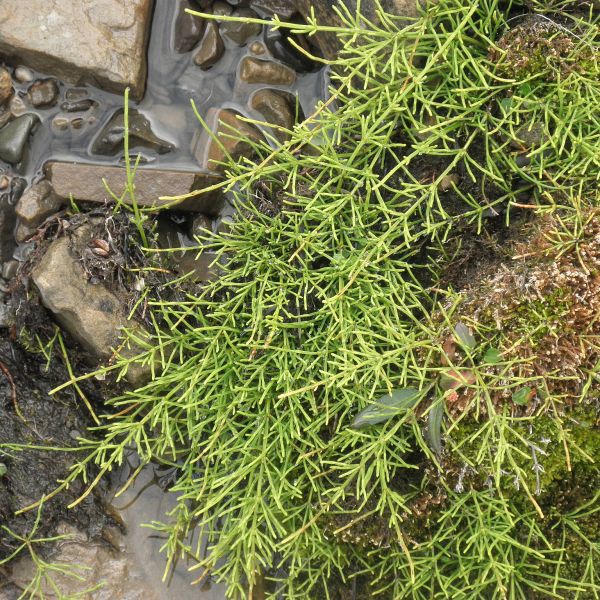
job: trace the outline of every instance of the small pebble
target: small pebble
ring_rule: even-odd
[[[65,100],[71,102],[75,102],[80,100],[87,99],[89,95],[87,89],[83,88],[69,88],[65,93]]]
[[[215,16],[230,16],[234,10],[228,3],[218,0],[213,3],[212,12]]]
[[[63,116],[58,115],[56,116],[55,116],[52,122],[52,126],[56,129],[60,131],[63,131],[69,128],[69,119]]]
[[[8,281],[12,279],[16,274],[20,263],[16,260],[12,260],[4,263],[2,267],[2,278]]]
[[[23,115],[27,110],[27,106],[24,100],[20,96],[16,95],[10,100],[9,107],[10,111],[13,116],[16,117]]]
[[[251,52],[256,55],[262,55],[266,52],[266,48],[265,47],[261,42],[255,41],[249,47],[250,52]]]
[[[57,101],[59,93],[58,83],[53,79],[45,79],[41,80],[38,80],[29,87],[28,94],[32,105],[37,108],[44,108],[54,106]]]
[[[85,121],[82,117],[79,117],[72,119],[70,124],[73,129],[81,129],[84,125]]]
[[[457,185],[459,183],[459,179],[458,175],[454,174],[448,174],[443,177],[440,182],[438,188],[439,186],[440,191],[445,192],[451,190],[453,187],[453,185]]]
[[[24,83],[28,83],[33,81],[34,76],[32,71],[26,67],[20,66],[15,69],[14,75],[18,82]]]
[[[8,188],[9,184],[10,184],[10,180],[6,175],[2,175],[1,177],[0,175],[0,189],[4,189]]]
[[[61,105],[61,110],[68,112],[83,112],[87,111],[96,106],[98,103],[88,98],[83,99],[63,102]]]

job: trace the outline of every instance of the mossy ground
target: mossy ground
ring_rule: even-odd
[[[380,13],[380,24],[365,24],[359,16],[343,13],[344,26],[335,29],[345,48],[333,67],[332,98],[292,131],[284,145],[254,144],[256,157],[226,164],[229,188],[240,211],[228,232],[198,240],[223,263],[222,277],[171,302],[161,294],[147,303],[156,329],[138,359],[124,358],[113,368],[124,369],[137,360],[157,366],[153,381],[108,402],[109,416],[82,447],[84,454],[65,480],[97,477],[116,468],[133,445],[142,459],[177,466],[178,506],[155,528],[166,535],[169,564],[186,554],[197,561],[198,578],[215,577],[228,581],[230,597],[254,597],[257,593],[292,598],[598,598],[598,451],[596,215],[600,133],[597,16],[582,3],[545,4],[516,2],[439,0],[411,25]],[[417,389],[417,401],[382,423],[354,428],[356,415],[393,389]],[[208,547],[190,546],[183,541],[197,527]],[[517,34],[528,38],[520,46],[507,42]],[[293,27],[309,34],[314,24]]]

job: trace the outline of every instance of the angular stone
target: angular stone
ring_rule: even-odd
[[[196,9],[188,0],[184,0],[179,7],[179,13],[175,22],[174,43],[175,50],[179,53],[186,53],[193,49],[202,37],[206,24],[206,20],[202,18],[186,12],[186,9]]]
[[[262,60],[249,56],[245,56],[240,62],[240,78],[247,83],[255,84],[262,83],[273,85],[292,85],[296,78],[296,73],[290,68],[282,64],[275,62],[266,60]]]
[[[196,133],[192,142],[192,152],[200,164],[210,170],[221,171],[223,167],[222,163],[226,161],[227,154],[235,160],[241,156],[248,155],[252,152],[252,148],[248,141],[242,138],[258,141],[263,137],[260,131],[253,125],[239,119],[239,113],[230,109],[213,109],[208,110],[206,119],[209,126],[221,143],[216,143],[214,139],[204,131]]]
[[[55,79],[45,79],[37,81],[31,85],[28,91],[28,94],[32,105],[37,108],[44,108],[54,106],[57,101],[59,93],[59,88]]]
[[[141,113],[135,109],[130,109],[128,117],[129,133],[129,144],[130,148],[140,147],[154,150],[160,154],[166,153],[174,149],[173,145],[157,137],[152,130],[150,121]],[[95,139],[92,145],[92,153],[102,155],[115,155],[124,150],[124,137],[125,133],[124,110],[118,109]]]
[[[238,8],[232,14],[232,16],[245,20],[236,22],[230,21],[224,22],[220,27],[220,31],[222,35],[232,40],[241,47],[252,37],[260,34],[262,27],[259,23],[248,22],[248,19],[257,19],[258,15],[252,10],[245,8]]]
[[[12,83],[12,79],[9,72],[5,68],[0,68],[0,105],[4,104],[9,100],[12,95],[13,91]]]
[[[140,98],[144,91],[146,70],[146,47],[152,12],[153,0],[26,0],[1,0],[0,5],[0,53],[41,72],[53,75],[59,79],[75,83],[86,82],[99,85],[107,90],[122,93],[127,86],[131,87],[132,98]]]
[[[224,52],[225,47],[219,31],[219,25],[211,20],[207,25],[205,34],[193,59],[194,63],[204,70],[207,70],[219,61]]]
[[[261,113],[267,122],[285,129],[289,130],[293,127],[296,116],[296,112],[294,108],[295,98],[292,94],[278,90],[266,89],[262,89],[254,93],[251,99],[251,107]],[[279,140],[283,142],[289,139],[289,133],[277,128],[273,128],[273,133]]]
[[[26,190],[19,200],[16,207],[16,214],[24,224],[30,227],[38,227],[46,218],[59,210],[64,203],[64,200],[55,195],[49,182],[43,179]]]
[[[93,235],[91,226],[85,225],[77,230],[73,239],[62,237],[52,243],[41,260],[32,271],[32,279],[39,293],[43,305],[51,311],[59,324],[91,354],[96,358],[107,359],[113,355],[113,350],[119,347],[122,330],[128,328],[144,332],[140,325],[127,319],[126,306],[116,295],[100,284],[94,285],[89,282],[80,259],[86,245],[91,241]],[[140,374],[136,368],[127,378],[133,383],[137,383]]]
[[[30,239],[36,232],[37,230],[36,228],[27,226],[25,223],[19,222],[16,228],[14,235],[15,238],[18,243],[23,243]]]
[[[16,164],[20,162],[23,156],[26,143],[32,130],[39,118],[33,114],[25,114],[8,123],[0,131],[0,159],[12,164]]]
[[[137,203],[141,206],[160,208],[168,207],[211,214],[217,214],[223,204],[223,197],[220,190],[211,191],[177,202],[159,199],[164,196],[172,197],[184,195],[220,183],[221,177],[213,174],[155,169],[146,169],[138,168],[135,180],[135,195]],[[46,165],[46,174],[56,194],[61,198],[69,199],[71,193],[76,200],[100,203],[113,202],[104,185],[103,178],[114,194],[121,198],[126,188],[126,168],[108,165],[90,165],[62,162],[51,162]],[[130,196],[125,193],[124,202],[131,203]]]

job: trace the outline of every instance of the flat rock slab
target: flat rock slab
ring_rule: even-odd
[[[0,0],[0,54],[45,73],[73,83],[92,83],[110,91],[120,93],[129,85],[134,99],[143,96],[146,74],[146,49],[152,14],[153,0]]]
[[[138,168],[135,177],[135,198],[139,206],[160,208],[164,207],[199,212],[210,215],[216,215],[224,204],[223,196],[220,190],[215,190],[192,197],[178,203],[159,199],[164,196],[181,196],[197,190],[204,189],[220,182],[221,178],[217,175],[180,171]],[[111,202],[113,199],[106,189],[103,179],[114,194],[121,198],[127,183],[125,167],[105,165],[91,165],[62,162],[51,162],[46,165],[46,174],[56,195],[62,198],[69,198],[71,194],[75,200],[100,203]],[[131,201],[128,193],[122,198],[126,204]]]

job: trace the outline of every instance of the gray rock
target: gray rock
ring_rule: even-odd
[[[223,36],[232,40],[240,46],[245,45],[250,38],[259,35],[262,29],[260,24],[244,21],[235,22],[227,21],[220,26],[220,31]],[[253,11],[246,8],[240,8],[233,11],[232,16],[244,19],[255,19],[259,16]]]
[[[0,68],[0,105],[4,105],[11,97],[13,92],[12,79],[9,72],[5,68]]]
[[[266,60],[262,60],[249,56],[245,56],[240,62],[239,70],[241,79],[247,83],[253,84],[262,83],[272,85],[292,85],[296,78],[296,73],[290,68],[282,64],[275,62]]]
[[[254,93],[250,102],[252,108],[262,114],[265,120],[270,123],[283,128],[289,130],[293,127],[296,117],[296,109],[295,111],[296,98],[292,94],[278,90],[266,89],[261,89]],[[281,129],[273,128],[273,132],[279,141],[283,142],[289,139],[290,134],[286,131],[282,131]]]
[[[224,53],[225,47],[219,31],[219,27],[217,23],[211,21],[207,23],[205,34],[193,59],[194,63],[204,70],[208,69],[218,62]]]
[[[221,144],[217,143],[213,137],[208,135],[206,131],[196,132],[192,144],[192,151],[199,163],[210,170],[222,171],[224,167],[221,163],[226,161],[227,154],[234,159],[251,154],[252,148],[248,140],[256,142],[263,138],[262,133],[253,125],[239,119],[239,113],[230,109],[212,109],[208,111],[206,118],[207,123]]]
[[[59,88],[55,79],[44,79],[35,82],[30,87],[28,91],[29,98],[32,105],[37,108],[44,108],[54,106],[57,101],[59,93]]]
[[[537,121],[532,123],[526,124],[519,127],[515,133],[515,139],[511,140],[511,147],[518,150],[523,149],[531,149],[542,144],[548,137],[544,130],[544,126],[542,122]]]
[[[140,147],[154,150],[160,154],[164,154],[173,150],[173,145],[159,138],[153,133],[150,121],[141,113],[135,109],[129,109],[129,144],[130,148]],[[91,150],[93,154],[104,155],[115,155],[123,151],[125,130],[124,109],[118,109],[94,140]]]
[[[250,4],[251,8],[266,15],[276,15],[284,19],[290,19],[297,11],[296,3],[295,0],[253,0]]]
[[[85,225],[77,230],[71,241],[67,236],[54,241],[48,248],[45,255],[32,271],[32,280],[38,291],[43,305],[51,311],[58,323],[92,355],[100,359],[109,359],[113,354],[113,350],[119,346],[123,328],[128,328],[140,331],[140,335],[144,335],[144,331],[138,323],[127,319],[126,304],[119,298],[101,284],[95,285],[89,282],[81,262],[81,257],[93,235],[91,226]],[[135,368],[127,378],[137,384],[143,377]]]
[[[168,207],[216,215],[224,203],[221,191],[217,190],[193,196],[177,203],[170,200],[160,200],[164,196],[172,197],[184,195],[213,186],[221,181],[221,177],[214,174],[138,168],[135,183],[136,202],[141,206],[156,207]],[[111,190],[119,197],[123,196],[126,185],[126,168],[109,165],[90,165],[60,162],[51,162],[46,165],[46,174],[56,194],[61,198],[68,199],[71,193],[76,200],[105,204],[112,201],[104,186],[103,178]],[[129,204],[132,198],[126,193],[123,200]]]
[[[205,215],[199,214],[192,219],[190,226],[190,236],[193,240],[197,237],[205,237],[207,233],[212,231],[212,221],[209,217]]]
[[[146,46],[152,11],[153,0],[26,0],[1,0],[0,5],[0,54],[13,58],[38,71],[52,75],[62,80],[76,83],[82,81],[98,84],[108,90],[121,93],[130,85],[133,98],[140,98],[144,91],[146,68]]]
[[[16,213],[20,220],[26,225],[30,227],[38,227],[45,219],[59,210],[64,203],[64,200],[58,197],[54,192],[49,182],[44,179],[32,186],[23,193],[16,206]]]
[[[3,127],[0,131],[0,159],[12,164],[16,164],[20,162],[22,158],[28,138],[34,126],[38,120],[37,116],[33,114],[26,114],[17,118]]]
[[[206,26],[206,20],[200,17],[188,13],[185,9],[196,9],[188,0],[184,0],[180,5],[179,12],[175,23],[174,40],[174,44],[175,50],[179,53],[185,53],[190,51],[195,47],[202,37]]]

